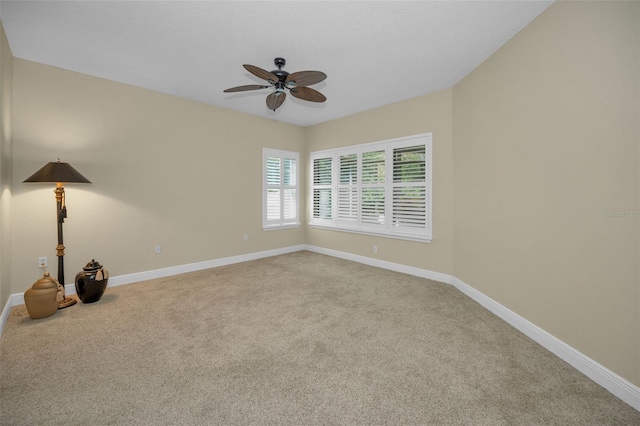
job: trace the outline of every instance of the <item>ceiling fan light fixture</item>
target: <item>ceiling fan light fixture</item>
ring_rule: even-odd
[[[320,82],[327,78],[325,73],[318,71],[300,71],[291,74],[281,69],[286,63],[285,58],[274,58],[274,64],[279,68],[270,72],[258,67],[248,64],[242,65],[245,69],[255,76],[269,82],[276,90],[267,97],[267,107],[274,111],[283,103],[286,96],[285,89],[289,89],[294,97],[307,101],[316,102],[322,102],[326,101],[326,97],[316,90],[306,87]],[[261,89],[271,87],[254,84],[234,87],[223,91],[228,93]]]

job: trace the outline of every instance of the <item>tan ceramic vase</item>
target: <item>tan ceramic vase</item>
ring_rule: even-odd
[[[58,309],[58,303],[57,299],[58,289],[58,285],[56,281],[50,277],[50,273],[45,273],[43,277],[34,283],[32,287],[25,292],[24,297],[25,304],[30,317],[33,319],[38,319],[47,317],[55,314]]]

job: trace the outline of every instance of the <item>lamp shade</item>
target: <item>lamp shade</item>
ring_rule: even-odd
[[[89,180],[69,164],[58,160],[57,162],[50,162],[44,166],[27,179],[22,182],[26,183],[30,182],[65,183],[91,183]]]

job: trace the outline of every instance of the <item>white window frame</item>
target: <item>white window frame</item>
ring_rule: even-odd
[[[299,153],[269,148],[263,148],[263,226],[263,230],[272,230],[296,227],[300,227],[300,187],[299,183],[300,177],[300,170]],[[278,189],[280,198],[279,203],[280,214],[278,219],[268,218],[268,191],[272,189]],[[279,158],[281,162],[281,166],[278,184],[272,184],[268,183],[267,172],[267,162],[268,158]],[[291,218],[285,218],[285,190],[295,190],[295,217]],[[284,175],[282,167],[284,159],[295,160],[295,176],[294,181],[287,185],[284,182]]]
[[[406,137],[370,143],[314,152],[310,152],[310,184],[311,194],[309,202],[309,226],[316,228],[321,228],[401,239],[428,242],[432,242],[432,133],[426,133]],[[407,186],[417,188],[420,192],[424,187],[424,222],[416,226],[412,224],[406,226],[398,225],[399,221],[394,219],[393,204],[394,188],[398,189]],[[412,147],[424,145],[425,153],[425,166],[424,182],[420,181],[405,183],[394,182],[393,175],[393,154],[396,149]],[[384,172],[384,184],[368,184],[363,182],[362,153],[384,151],[385,155]],[[380,214],[380,223],[372,222],[370,216],[368,221],[362,219],[363,207],[363,188],[371,187],[384,188],[384,214]],[[340,218],[339,199],[341,188],[344,199],[345,190],[349,187],[356,190],[358,201],[358,207],[357,218],[346,220],[343,213]],[[314,195],[316,189],[330,189],[331,195],[331,217],[314,217]],[[357,182],[348,184],[340,181],[341,157],[353,154],[357,154]],[[315,185],[314,180],[314,161],[320,159],[331,159],[331,183],[324,185]],[[420,206],[418,213],[423,212]]]

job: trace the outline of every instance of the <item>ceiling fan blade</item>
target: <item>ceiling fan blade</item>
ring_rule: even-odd
[[[322,102],[326,101],[326,97],[319,92],[311,88],[305,87],[294,87],[290,89],[292,96],[300,99],[313,102]]]
[[[262,89],[271,87],[272,86],[260,85],[242,85],[244,86],[239,86],[231,88],[224,90],[224,93],[229,93],[246,91]]]
[[[326,79],[328,77],[325,73],[318,71],[300,71],[289,74],[286,79],[286,84],[291,84],[297,87],[304,87],[318,83]]]
[[[268,108],[274,111],[279,107],[281,106],[284,101],[286,97],[286,93],[284,92],[274,92],[267,96],[266,101]]]
[[[254,75],[260,78],[268,81],[272,83],[275,83],[279,81],[278,77],[274,74],[261,68],[251,65],[246,64],[242,66],[248,71]]]

